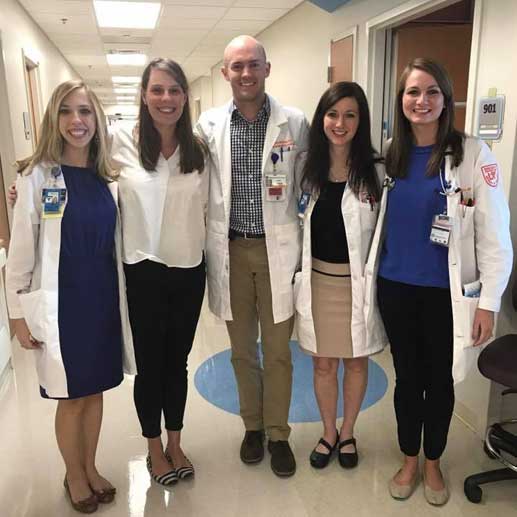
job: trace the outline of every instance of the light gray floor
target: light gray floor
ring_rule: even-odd
[[[420,516],[517,516],[517,484],[510,482],[495,484],[485,489],[484,501],[479,505],[470,504],[463,495],[463,480],[467,475],[487,468],[498,468],[498,464],[485,457],[479,439],[457,419],[453,419],[447,453],[444,460],[444,471],[451,484],[451,499],[444,508],[433,508],[425,502],[421,485],[407,502],[392,501],[387,490],[387,482],[398,467],[399,455],[395,437],[395,425],[391,399],[393,380],[390,355],[386,352],[375,358],[387,371],[391,383],[385,397],[360,415],[356,433],[361,454],[360,466],[353,471],[343,471],[335,460],[326,470],[316,471],[309,466],[308,456],[320,435],[320,423],[294,424],[291,441],[298,463],[298,470],[294,477],[282,480],[272,474],[267,456],[262,464],[248,467],[240,462],[238,452],[243,430],[240,418],[216,408],[204,400],[191,384],[183,439],[184,447],[196,468],[196,479],[190,482],[181,482],[169,492],[151,483],[145,465],[145,443],[141,437],[132,401],[132,382],[127,378],[121,387],[105,394],[105,414],[98,457],[100,470],[118,487],[116,503],[99,507],[98,514],[114,517],[158,517],[168,515],[204,517],[255,517]],[[15,342],[14,359],[15,372],[4,386],[0,397],[0,517],[33,517],[76,516],[65,497],[62,485],[64,472],[53,434],[55,403],[39,398],[31,353],[21,350]],[[198,365],[208,357],[228,347],[225,325],[210,315],[205,306],[190,359],[191,380]]]

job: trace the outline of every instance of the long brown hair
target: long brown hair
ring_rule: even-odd
[[[95,93],[81,80],[69,80],[56,87],[47,106],[40,128],[40,137],[34,154],[15,163],[18,171],[30,174],[35,165],[42,163],[53,164],[59,164],[62,158],[65,142],[59,130],[59,111],[64,100],[70,93],[82,88],[86,93],[92,105],[96,120],[96,131],[89,145],[89,165],[93,166],[100,177],[107,181],[115,180],[118,174],[111,163],[109,155],[109,147],[107,137],[106,119],[101,105]]]
[[[426,176],[435,176],[439,174],[441,165],[446,155],[452,155],[452,161],[453,167],[458,167],[464,159],[463,142],[466,135],[454,128],[454,103],[452,82],[445,68],[440,64],[428,58],[416,58],[407,65],[402,74],[398,86],[394,118],[393,138],[386,154],[386,169],[388,176],[405,178],[408,168],[410,151],[413,144],[413,135],[410,123],[403,113],[402,102],[407,79],[411,72],[416,69],[426,72],[435,79],[444,97],[444,106],[439,118],[439,125],[435,144],[428,162],[426,172]]]
[[[328,88],[323,94],[318,104],[310,126],[308,151],[302,174],[302,189],[322,191],[328,182],[328,176],[330,168],[330,161],[329,142],[324,132],[324,117],[333,105],[343,98],[347,97],[354,98],[357,102],[359,110],[359,124],[355,135],[351,143],[350,154],[348,159],[350,167],[348,181],[353,192],[358,197],[361,190],[366,190],[373,199],[378,200],[380,196],[380,187],[375,166],[376,163],[383,160],[377,154],[371,142],[370,117],[367,99],[361,87],[356,82],[337,82]]]
[[[161,150],[161,137],[154,125],[153,120],[145,103],[143,94],[147,89],[152,69],[167,72],[178,84],[187,98],[183,108],[183,112],[176,125],[176,135],[178,139],[180,150],[180,169],[182,173],[189,173],[196,170],[200,173],[204,170],[205,158],[209,155],[207,145],[193,133],[189,102],[189,91],[187,79],[179,64],[169,58],[155,58],[145,68],[142,77],[139,115],[137,127],[137,143],[141,163],[147,171],[155,170]]]

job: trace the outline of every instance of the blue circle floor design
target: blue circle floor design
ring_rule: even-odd
[[[217,407],[233,414],[239,414],[239,405],[237,389],[234,373],[230,360],[230,349],[227,349],[205,360],[198,368],[195,374],[194,381],[196,388],[203,398]],[[313,422],[321,420],[313,389],[313,373],[312,358],[306,354],[302,352],[296,341],[290,341],[292,355],[293,369],[293,388],[289,419],[290,423]],[[369,358],[368,386],[361,410],[368,408],[380,400],[386,392],[388,384],[387,376],[381,366]],[[338,418],[343,416],[343,407],[342,394],[340,390],[338,405]],[[339,370],[339,386],[342,386],[343,366],[342,361]]]

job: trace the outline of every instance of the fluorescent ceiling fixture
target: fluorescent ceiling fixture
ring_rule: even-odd
[[[137,88],[114,88],[114,93],[117,94],[136,94],[138,90]]]
[[[114,66],[141,66],[146,63],[147,57],[145,54],[131,53],[115,53],[111,54],[107,54],[106,56],[108,64]]]
[[[155,28],[161,7],[161,3],[141,2],[111,1],[99,0],[101,1],[94,1],[94,6],[99,27],[120,28],[151,29]]]
[[[139,76],[112,76],[112,82],[114,83],[135,84],[139,84],[141,79]]]
[[[135,98],[133,95],[132,97],[126,96],[118,96],[115,98],[119,101],[129,101],[134,102]]]

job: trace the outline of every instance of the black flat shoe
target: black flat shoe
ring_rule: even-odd
[[[352,438],[339,442],[338,449],[339,447],[339,452],[338,457],[340,465],[344,468],[349,469],[356,467],[358,463],[358,456],[356,442],[355,438]],[[345,446],[350,444],[354,445],[355,449],[354,453],[341,452],[341,448]]]
[[[329,451],[328,454],[319,452],[314,448],[310,455],[310,463],[312,467],[319,469],[325,468],[328,464],[331,458],[332,454],[336,447],[338,443],[339,439],[339,434],[336,429],[336,441],[332,447],[327,441],[320,437],[318,444],[322,444]]]

